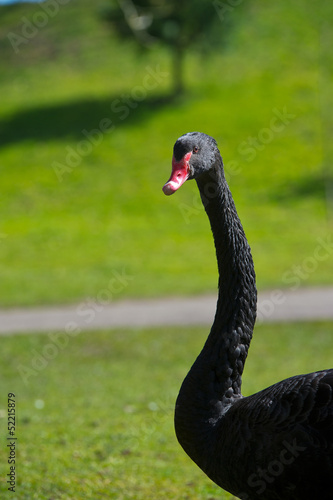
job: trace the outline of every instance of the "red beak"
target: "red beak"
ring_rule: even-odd
[[[172,159],[172,172],[170,177],[166,184],[162,187],[164,194],[168,195],[172,194],[179,189],[182,184],[188,179],[190,171],[189,162],[192,152],[188,152],[190,153],[185,154],[183,158],[179,161],[176,161],[174,157]]]

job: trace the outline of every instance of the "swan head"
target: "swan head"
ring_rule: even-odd
[[[173,194],[187,179],[196,179],[205,173],[211,171],[220,155],[215,139],[203,133],[197,132],[191,132],[181,136],[174,145],[172,163],[172,172],[170,178],[163,187],[163,192],[167,195]]]

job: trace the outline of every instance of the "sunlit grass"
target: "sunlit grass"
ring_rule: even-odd
[[[6,394],[11,392],[16,394],[17,476],[16,495],[10,495],[18,500],[35,498],[39,499],[105,498],[146,500],[193,499],[197,500],[229,498],[202,473],[184,453],[177,442],[173,428],[174,403],[182,380],[201,348],[208,331],[202,328],[144,329],[81,333],[73,337],[63,334],[37,334],[2,337],[0,372],[2,381],[0,405],[1,413],[1,435],[6,436]],[[243,392],[246,396],[288,376],[326,368],[331,365],[331,351],[332,323],[302,324],[262,325],[257,327],[244,374]],[[0,461],[0,471],[2,496],[6,494],[5,476],[8,468],[5,460]]]
[[[98,24],[85,5],[79,13],[74,6],[49,22],[50,39],[59,49],[58,58],[46,58],[41,65],[34,51],[29,55],[35,58],[30,66],[25,59],[27,52],[21,51],[19,64],[11,55],[11,65],[0,79],[2,122],[0,126],[3,143],[0,152],[1,212],[0,235],[0,269],[2,282],[0,302],[3,306],[71,302],[97,295],[116,271],[129,273],[133,278],[115,297],[164,295],[174,293],[191,294],[215,289],[217,280],[213,245],[208,224],[194,183],[189,183],[168,200],[160,189],[169,176],[173,143],[178,136],[190,130],[201,130],[217,138],[225,163],[227,177],[253,251],[259,287],[288,286],[284,279],[285,273],[313,257],[320,238],[327,240],[331,234],[323,173],[322,124],[322,106],[318,93],[325,83],[322,79],[321,59],[312,12],[303,2],[292,4],[282,2],[259,8],[254,5],[239,20],[224,49],[218,49],[203,57],[198,53],[188,53],[185,75],[187,92],[181,99],[167,100],[171,86],[170,56],[158,47],[147,54],[137,54],[131,44],[121,44],[101,28],[94,39]],[[325,256],[302,281],[302,285],[330,283],[333,270],[332,252]],[[84,133],[99,129],[102,120],[111,120],[114,128],[100,137],[96,144],[90,143]],[[144,83],[150,70],[158,74],[155,89],[145,89]],[[63,48],[71,36],[79,48],[77,58]],[[75,11],[77,19],[72,36],[68,24]],[[54,170],[58,164],[66,166],[62,174]],[[145,95],[143,100],[133,100],[133,95]],[[91,35],[83,39],[84,30]]]

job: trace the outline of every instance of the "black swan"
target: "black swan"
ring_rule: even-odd
[[[255,323],[257,298],[254,267],[250,249],[225,178],[222,159],[215,140],[206,134],[193,132],[181,136],[174,145],[171,177],[162,189],[166,195],[171,195],[188,179],[196,179],[204,207],[209,218],[216,248],[219,277],[219,292],[215,317],[208,339],[182,384],[176,403],[175,416],[176,435],[185,452],[217,485],[243,500],[333,500],[333,369],[291,377],[248,397],[241,395],[241,378]]]

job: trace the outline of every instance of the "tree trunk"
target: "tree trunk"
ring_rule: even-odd
[[[173,47],[173,92],[175,96],[182,94],[184,91],[183,71],[184,61],[184,57],[185,53],[184,48],[181,44],[178,44]]]

